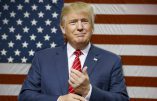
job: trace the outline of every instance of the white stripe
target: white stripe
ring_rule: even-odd
[[[0,63],[0,74],[27,74],[29,69],[31,65],[30,64],[26,64],[14,63],[10,64],[12,63]]]
[[[157,99],[157,95],[156,97],[157,92],[157,88],[155,87],[127,87],[128,93],[131,98],[152,98]],[[14,95],[15,96],[19,94],[21,87],[21,85],[4,85],[0,84],[0,95]]]
[[[153,98],[151,99],[157,99],[157,88],[155,87],[127,87],[127,90],[130,98],[151,98],[149,99]]]
[[[157,6],[154,4],[155,5],[151,4],[153,5],[149,4],[94,4],[95,13],[98,14],[124,14],[122,15],[126,14],[130,14],[145,15],[157,15]]]
[[[113,45],[104,44],[100,45],[102,44],[97,44],[95,45],[103,49],[110,51],[119,55],[130,55],[145,56],[157,56],[157,45],[115,45],[117,44]]]
[[[145,15],[157,15],[157,8],[156,4],[93,4],[95,14],[117,14],[121,15],[119,14],[123,15],[126,14],[130,14]],[[67,2],[66,5],[68,4]]]
[[[139,66],[131,65],[133,66],[129,65],[124,65],[123,67],[123,71],[125,76],[131,76],[146,77],[157,77],[157,66]]]
[[[14,85],[12,84],[10,85],[4,84],[0,84],[0,95],[11,95],[15,96],[19,94],[21,87],[21,85],[16,85],[18,84]]]
[[[111,35],[109,34],[113,35],[111,34],[116,35],[157,35],[157,25],[144,25],[130,24],[132,25],[128,24],[95,24],[95,29],[94,33],[97,34],[107,34]]]
[[[124,65],[123,67],[124,75],[127,76],[136,76],[151,77],[157,77],[157,66],[144,66],[128,65]],[[22,64],[14,64],[0,63],[0,74],[27,74],[30,66],[30,64],[27,64],[27,66],[23,66]],[[25,71],[21,71],[24,69],[25,69]],[[15,69],[12,69],[13,68]]]

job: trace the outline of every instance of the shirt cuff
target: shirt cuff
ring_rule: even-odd
[[[90,89],[86,97],[85,96],[86,101],[89,101],[91,95],[92,89],[92,87],[90,83]]]

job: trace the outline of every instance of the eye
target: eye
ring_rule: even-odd
[[[89,23],[88,19],[82,19],[81,22],[85,24],[88,24]]]
[[[74,25],[77,23],[77,20],[71,20],[69,23],[69,24]]]

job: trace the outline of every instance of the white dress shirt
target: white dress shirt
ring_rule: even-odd
[[[67,44],[67,50],[68,62],[68,66],[69,74],[70,76],[70,71],[72,67],[75,57],[76,57],[74,53],[76,49],[74,49],[68,42]],[[91,43],[89,43],[86,47],[85,49],[81,50],[82,54],[79,56],[81,64],[81,68],[83,68],[84,63],[89,51],[90,47],[91,47]],[[91,95],[92,89],[91,84],[90,86],[90,90],[85,98],[86,98],[87,101],[89,101],[89,99]]]

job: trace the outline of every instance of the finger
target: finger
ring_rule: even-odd
[[[73,98],[78,100],[81,101],[85,101],[86,99],[85,98],[80,96],[76,94],[72,94],[72,96]]]
[[[85,66],[82,71],[83,74],[87,75],[87,66]]]
[[[71,72],[75,74],[79,77],[83,76],[82,75],[82,72],[79,71],[74,69],[71,69]]]
[[[80,86],[80,84],[72,82],[71,80],[68,80],[69,84],[74,88],[78,88],[76,87]]]
[[[74,73],[70,73],[70,77],[72,77],[75,81],[75,83],[80,83],[82,81],[80,77],[79,77]]]

